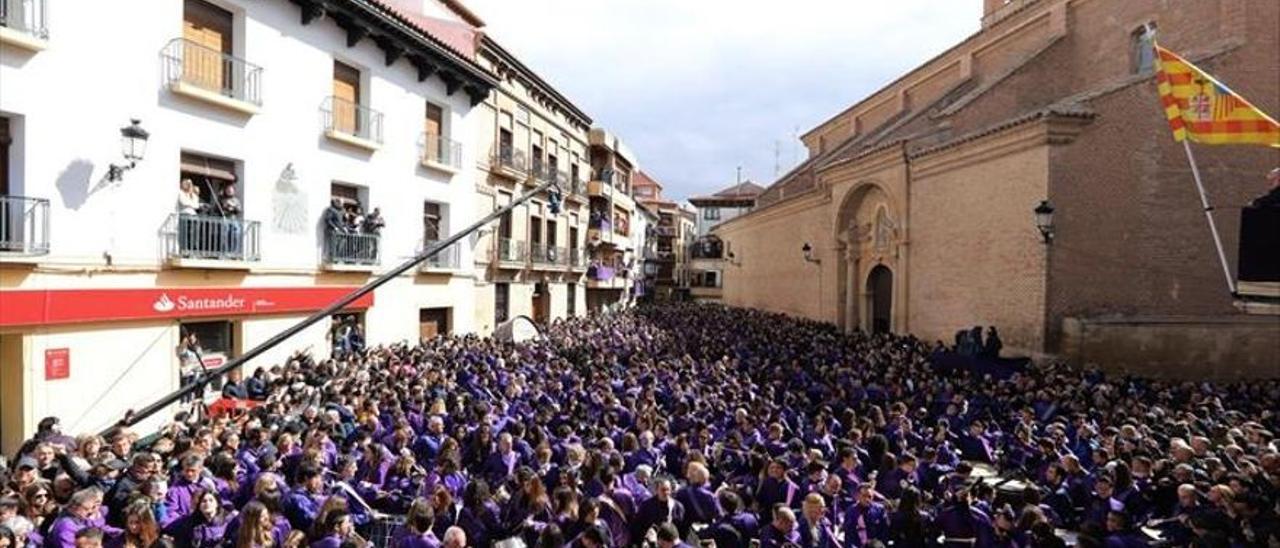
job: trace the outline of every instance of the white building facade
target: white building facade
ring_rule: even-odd
[[[206,367],[214,367],[245,351],[476,219],[473,107],[486,98],[497,81],[465,52],[434,37],[422,21],[379,1],[325,3],[302,0],[192,0],[149,3],[146,9],[123,10],[114,3],[30,0],[0,28],[0,353],[0,443],[7,454],[46,416],[61,416],[68,432],[98,430],[180,386],[176,348],[190,332],[200,337]],[[474,239],[465,239],[426,266],[396,278],[348,310],[370,345],[442,333],[474,330]],[[248,368],[279,364],[297,349],[328,356],[331,324],[325,320],[258,358]],[[149,134],[144,155],[132,165],[121,154],[121,129],[133,119]],[[195,188],[183,211],[178,201],[184,179]],[[385,223],[379,230],[367,217],[376,207]]]

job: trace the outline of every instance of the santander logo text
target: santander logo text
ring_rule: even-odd
[[[166,294],[163,294],[153,302],[152,307],[155,311],[160,313],[192,311],[216,312],[227,311],[242,311],[246,309],[246,300],[230,294],[219,297],[192,297],[185,295],[178,295],[176,299],[172,299]]]

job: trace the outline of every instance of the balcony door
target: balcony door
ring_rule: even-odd
[[[451,159],[442,140],[443,134],[443,110],[440,106],[427,102],[425,120],[425,140],[426,160],[436,162],[447,163]]]
[[[225,57],[233,53],[232,25],[233,17],[231,13],[202,0],[185,0],[184,11],[183,37],[186,41],[183,50],[183,81],[204,89],[228,93],[233,90],[233,78]]]
[[[334,61],[333,80],[333,103],[332,107],[333,125],[334,130],[352,135],[360,135],[361,125],[358,114],[358,107],[361,101],[360,70],[338,61]]]

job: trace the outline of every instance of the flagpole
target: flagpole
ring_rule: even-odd
[[[1228,288],[1233,297],[1237,294],[1234,277],[1232,277],[1229,265],[1227,261],[1221,240],[1212,212],[1213,208],[1209,205],[1204,187],[1202,183],[1200,173],[1189,143],[1189,139],[1183,138],[1182,143],[1190,165],[1206,219],[1211,230],[1216,249]]]

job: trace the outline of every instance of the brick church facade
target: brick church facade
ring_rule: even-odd
[[[809,158],[761,194],[754,212],[721,224],[716,231],[738,260],[724,271],[724,302],[826,320],[847,329],[890,330],[950,342],[956,330],[974,325],[997,325],[1008,350],[1035,356],[1055,355],[1148,373],[1223,377],[1275,375],[1280,365],[1280,318],[1245,315],[1235,306],[1222,275],[1181,144],[1173,142],[1157,96],[1144,28],[1156,27],[1158,42],[1212,73],[1267,113],[1280,112],[1280,3],[1261,0],[986,0],[981,30],[803,135]],[[1240,207],[1265,190],[1264,174],[1280,162],[1275,148],[1194,146],[1228,254],[1234,263]],[[1055,209],[1052,240],[1046,243],[1034,222],[1033,209],[1046,199]]]

